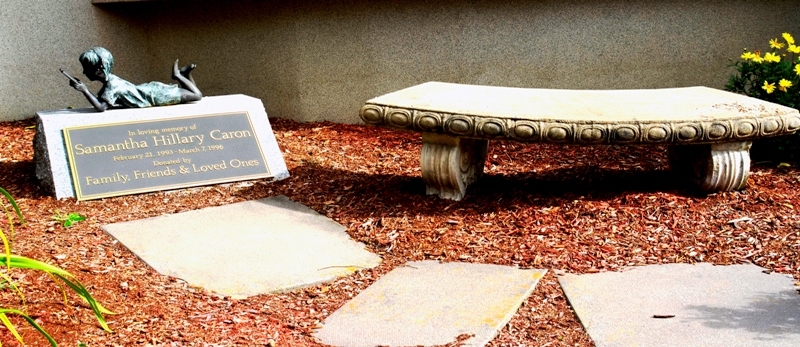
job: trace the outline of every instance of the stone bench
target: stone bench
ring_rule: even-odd
[[[737,190],[746,187],[750,164],[749,149],[753,139],[794,133],[800,126],[800,113],[795,109],[749,97],[705,87],[638,90],[565,90],[513,88],[428,82],[369,100],[360,111],[360,117],[366,124],[422,132],[421,170],[428,195],[437,194],[443,198],[459,200],[465,196],[467,186],[482,176],[489,140],[505,140],[580,145],[668,145],[671,169],[687,176],[703,190],[708,192]]]

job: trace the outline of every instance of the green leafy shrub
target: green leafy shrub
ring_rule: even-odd
[[[3,242],[4,254],[0,255],[0,265],[4,265],[4,271],[0,268],[0,278],[8,288],[15,290],[19,295],[23,306],[22,310],[10,308],[0,307],[0,321],[15,337],[23,345],[23,339],[9,319],[7,314],[13,314],[21,317],[46,338],[51,346],[57,346],[56,341],[38,324],[27,314],[25,306],[25,298],[21,291],[10,277],[11,269],[31,269],[45,272],[55,279],[59,287],[65,292],[59,281],[63,283],[89,304],[102,328],[107,331],[111,331],[104,318],[103,314],[114,314],[106,309],[95,300],[84,286],[70,273],[58,267],[36,260],[12,254],[12,244],[6,235],[6,231],[0,228],[0,238]],[[0,205],[8,218],[9,231],[13,241],[14,225],[14,216],[18,217],[23,226],[25,222],[20,209],[13,197],[5,190],[0,187],[0,192],[11,205],[14,213],[6,207],[6,203],[0,203]],[[66,293],[63,294],[66,302]]]
[[[737,70],[731,75],[724,89],[734,92],[794,108],[800,107],[800,65],[798,65],[798,54],[800,54],[800,46],[795,45],[795,41],[790,33],[782,33],[783,40],[776,38],[769,41],[770,50],[763,53],[759,50],[748,51],[746,47],[738,60],[729,65]],[[756,141],[751,154],[755,160],[782,161],[798,161],[800,157],[800,134],[795,134]]]

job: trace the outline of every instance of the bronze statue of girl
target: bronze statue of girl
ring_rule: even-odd
[[[196,101],[202,99],[202,94],[195,84],[190,72],[197,66],[191,64],[179,69],[177,59],[174,64],[172,78],[179,82],[180,86],[173,84],[166,84],[159,82],[151,82],[139,85],[135,85],[110,73],[114,63],[113,57],[107,49],[100,47],[95,47],[86,51],[80,56],[79,60],[82,65],[84,74],[89,80],[102,82],[102,86],[96,96],[89,91],[85,84],[75,78],[70,78],[70,85],[82,93],[97,111],[102,112],[110,108],[139,108],[155,106],[163,106]]]

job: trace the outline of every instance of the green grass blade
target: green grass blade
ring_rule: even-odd
[[[26,302],[25,296],[15,283],[13,282],[11,277],[7,274],[0,272],[0,278],[1,278],[6,281],[11,288],[18,293],[19,296],[24,310],[27,311]]]
[[[48,340],[51,346],[57,347],[56,341],[37,323],[31,317],[20,311],[14,309],[0,308],[0,312],[4,317],[6,313],[10,313],[18,315],[22,317],[34,328]]]
[[[9,248],[14,239],[14,233],[15,235],[14,226],[13,216],[11,213],[5,205],[6,204],[0,204],[7,217],[10,232],[10,236],[11,242],[7,242],[9,246]],[[5,235],[4,231],[2,235]]]
[[[24,341],[17,331],[13,324],[10,321],[5,313],[0,313],[0,320],[5,326],[15,337],[20,343],[24,345]]]
[[[89,304],[103,329],[107,331],[112,331],[106,323],[103,314],[115,314],[111,311],[106,309],[95,300],[84,286],[71,274],[65,270],[49,264],[36,260],[20,256],[12,255],[10,258],[0,259],[0,261],[6,261],[11,267],[32,269],[44,271],[52,274],[61,280]]]
[[[11,195],[7,191],[2,188],[0,188],[0,193],[4,195],[9,201],[14,209],[17,215],[20,219],[23,225],[26,223],[21,213],[21,211],[18,205]]]
[[[65,270],[60,268],[37,260],[24,257],[12,254],[9,258],[4,255],[0,258],[0,262],[5,262],[12,267],[17,268],[24,268],[44,271],[71,277],[76,277]]]
[[[62,294],[62,298],[65,307],[69,305],[68,300],[67,294],[63,286],[59,281],[57,277],[56,278],[54,274],[47,272],[47,273],[51,278],[53,281],[57,286]]]
[[[59,278],[63,281],[90,305],[99,323],[103,329],[109,332],[113,332],[108,326],[103,316],[103,313],[110,314],[114,313],[110,311],[101,306],[91,295],[81,283],[76,280],[74,282],[57,274],[54,275]]]
[[[6,258],[7,259],[11,257],[11,247],[9,242],[6,236],[4,231],[0,228],[0,237],[2,240],[3,245]],[[7,263],[7,271],[10,272],[10,264]]]
[[[15,255],[11,255],[11,261],[9,262],[11,267],[33,269],[47,272],[54,275],[63,281],[72,289],[77,293],[86,299],[88,298],[87,303],[98,308],[99,312],[110,314],[114,313],[104,308],[94,300],[83,285],[70,273],[60,268],[37,260]],[[4,261],[6,260],[0,257],[0,261]]]

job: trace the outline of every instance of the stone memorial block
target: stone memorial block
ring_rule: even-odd
[[[37,113],[37,129],[34,141],[36,174],[43,188],[58,198],[75,197],[82,200],[266,177],[281,179],[289,176],[262,103],[259,99],[241,95],[205,97],[197,103],[139,109],[120,109],[99,113],[92,109],[62,110]]]

